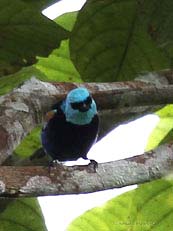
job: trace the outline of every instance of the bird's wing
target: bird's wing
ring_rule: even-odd
[[[61,105],[63,101],[61,101],[57,103],[52,106],[52,110],[48,111],[45,116],[44,119],[43,126],[43,130],[45,129],[50,120],[54,118],[55,116],[56,118],[56,122],[58,118],[62,119],[63,116],[64,118],[64,114],[61,108]]]
[[[57,109],[53,109],[55,110],[52,110],[46,113],[45,118],[46,119],[44,119],[46,123],[54,117],[57,112]]]
[[[94,144],[97,142],[99,130],[99,118],[97,114],[94,116],[93,122],[94,120],[94,125],[95,135],[95,139],[92,140],[94,140],[93,143]]]

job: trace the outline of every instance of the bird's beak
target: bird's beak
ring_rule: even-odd
[[[85,112],[89,110],[90,106],[91,105],[88,105],[84,103],[83,103],[79,109],[80,112]]]

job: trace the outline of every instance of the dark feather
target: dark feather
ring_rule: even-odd
[[[65,161],[70,161],[78,159],[80,157],[87,159],[87,154],[89,150],[93,144],[96,140],[98,131],[98,127],[99,123],[98,115],[95,115],[92,120],[89,124],[81,125],[77,125],[66,121],[65,115],[60,107],[61,101],[52,108],[57,110],[57,111],[52,118],[48,121],[47,125],[43,128],[41,137],[43,146],[45,150],[54,160]]]

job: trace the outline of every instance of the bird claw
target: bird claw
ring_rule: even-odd
[[[50,162],[49,160],[48,169],[49,175],[51,175],[51,169],[53,168],[62,167],[63,163],[57,160],[51,160]]]
[[[88,165],[88,169],[90,173],[96,173],[97,171],[98,166],[98,162],[92,159],[90,159],[90,163]]]

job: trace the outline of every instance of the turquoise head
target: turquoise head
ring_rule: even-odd
[[[94,100],[91,96],[86,88],[81,87],[72,90],[69,92],[61,107],[66,117],[66,119],[67,121],[77,125],[85,125],[90,123],[95,115],[97,114],[97,109],[96,104]]]

